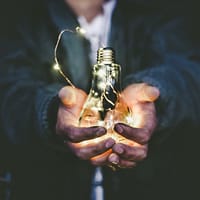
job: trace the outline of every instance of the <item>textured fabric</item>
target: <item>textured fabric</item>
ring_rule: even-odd
[[[173,199],[194,199],[192,195],[198,195],[196,186],[193,182],[199,178],[198,169],[198,148],[200,113],[200,92],[199,39],[193,25],[194,21],[182,11],[166,5],[164,0],[162,5],[128,0],[119,1],[113,14],[111,32],[109,38],[109,45],[115,49],[117,62],[122,66],[122,82],[124,87],[130,83],[145,82],[158,87],[161,93],[159,100],[156,102],[159,125],[151,140],[148,158],[134,169],[111,172],[108,168],[104,169],[106,200],[137,199],[143,200],[150,199],[158,200]],[[6,27],[0,39],[0,123],[2,147],[3,151],[9,147],[6,155],[2,153],[2,159],[7,160],[14,174],[13,198],[19,200],[28,199],[89,200],[90,188],[93,167],[89,163],[78,160],[69,152],[64,152],[59,140],[53,140],[54,136],[50,116],[54,100],[60,88],[67,84],[64,79],[52,69],[54,62],[54,49],[57,38],[61,30],[66,29],[74,30],[78,23],[74,14],[61,0],[50,0],[33,6],[24,11],[13,22],[12,31]],[[72,33],[65,33],[62,37],[58,50],[58,58],[63,70],[76,86],[89,92],[91,75],[91,65],[89,61],[89,41]]]

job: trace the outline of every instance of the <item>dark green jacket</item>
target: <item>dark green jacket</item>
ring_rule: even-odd
[[[196,154],[200,120],[200,90],[199,41],[193,25],[193,18],[183,12],[185,10],[172,7],[167,7],[167,3],[161,1],[160,4],[140,3],[136,1],[124,0],[118,2],[113,15],[111,32],[109,38],[109,45],[115,49],[117,62],[122,66],[122,81],[123,87],[129,84],[139,82],[146,82],[159,88],[161,94],[159,99],[156,103],[159,123],[151,141],[149,157],[135,169],[113,173],[105,168],[105,188],[107,199],[145,199],[149,198],[158,199],[180,199],[194,190],[189,183],[191,177],[196,177],[196,165],[194,161]],[[19,199],[23,199],[23,195],[30,194],[36,199],[63,199],[66,194],[69,200],[88,199],[92,168],[87,162],[79,161],[68,152],[63,152],[62,144],[54,135],[55,116],[58,103],[56,96],[60,88],[67,84],[63,78],[52,68],[54,64],[54,49],[59,32],[64,29],[74,30],[78,24],[74,15],[62,1],[51,0],[46,2],[41,2],[37,5],[28,5],[32,9],[23,10],[13,22],[12,28],[6,27],[0,39],[0,124],[2,141],[4,142],[7,153],[2,154],[3,158],[11,162],[17,177],[20,170],[21,179],[15,179],[26,189],[18,190]],[[63,70],[76,86],[88,92],[90,87],[91,79],[91,66],[88,55],[89,49],[89,42],[84,38],[71,33],[65,33],[62,38],[58,50],[58,58]],[[27,181],[31,186],[23,185]],[[44,188],[40,188],[40,181]],[[32,187],[36,190],[34,194]]]

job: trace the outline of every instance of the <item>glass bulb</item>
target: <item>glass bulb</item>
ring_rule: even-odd
[[[100,48],[97,53],[97,63],[93,66],[92,77],[92,83],[90,91],[87,99],[83,107],[80,117],[79,121],[79,125],[82,127],[99,126],[103,126],[107,129],[107,133],[105,137],[111,137],[119,142],[125,139],[116,133],[113,128],[116,122],[124,121],[125,117],[128,113],[128,109],[124,106],[117,104],[120,96],[121,84],[121,66],[115,63],[115,53],[113,49],[109,47],[105,48]],[[113,109],[117,107],[117,109]],[[99,138],[94,141],[98,140]],[[100,138],[103,139],[103,137]]]
[[[114,50],[110,48],[100,48],[97,53],[97,63],[93,66],[92,79],[92,84],[88,97],[81,113],[80,119],[79,122],[80,126],[105,125],[104,124],[104,119],[108,111],[113,109],[118,98],[119,93],[120,89],[120,73],[121,69],[120,65],[114,63]]]

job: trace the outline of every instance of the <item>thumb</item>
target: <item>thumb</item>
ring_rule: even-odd
[[[151,86],[145,83],[135,83],[130,85],[126,88],[124,90],[121,96],[123,101],[124,100],[126,102],[139,102],[137,101],[144,102],[152,102],[156,100],[159,97],[160,93],[158,88]]]
[[[76,102],[76,94],[75,90],[77,89],[70,87],[72,86],[67,86],[63,87],[59,92],[58,95],[61,101],[65,106],[69,106],[69,107],[73,106]]]
[[[159,89],[153,86],[147,85],[148,84],[143,84],[142,83],[141,88],[138,95],[138,100],[143,101],[152,102],[156,100],[159,96],[160,94]]]

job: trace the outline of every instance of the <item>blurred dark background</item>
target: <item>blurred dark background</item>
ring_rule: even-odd
[[[20,0],[16,1],[8,0],[0,0],[0,40],[3,36],[15,31],[15,26],[21,18],[27,17],[25,15],[30,15],[35,18],[39,15],[42,11],[43,4],[45,0]],[[200,17],[198,2],[197,0],[128,0],[136,3],[137,4],[141,4],[147,6],[148,9],[155,9],[166,10],[175,12],[179,12],[188,17],[190,22],[191,31],[195,32],[195,36],[196,35],[200,37],[200,25],[199,21]],[[12,148],[9,144],[5,144],[2,138],[2,134],[0,131],[0,200],[10,200],[10,195],[12,188],[12,173],[10,173],[10,166],[12,165],[12,161],[10,161],[10,156],[12,153]],[[0,52],[2,50],[0,45]],[[60,1],[56,0],[54,1]]]

